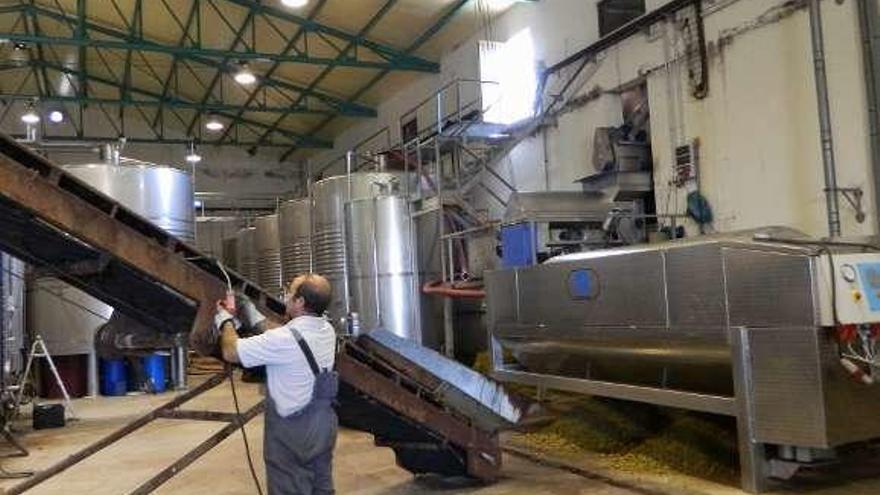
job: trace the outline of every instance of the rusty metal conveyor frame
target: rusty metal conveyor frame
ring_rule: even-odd
[[[71,176],[41,156],[0,133],[0,248],[45,272],[49,272],[160,332],[188,334],[195,350],[208,356],[217,350],[201,338],[212,320],[215,302],[226,292],[225,278],[216,261],[198,252],[123,206]],[[348,391],[341,399],[340,413],[358,409],[363,417],[384,418],[382,424],[363,422],[360,427],[374,434],[377,444],[394,448],[400,465],[415,473],[434,472],[472,476],[486,481],[496,478],[502,462],[496,434],[479,430],[468,418],[447,409],[430,397],[437,384],[424,374],[414,373],[413,368],[367,351],[350,341],[341,346],[337,360],[343,388]],[[282,303],[236,273],[229,272],[233,285],[278,319],[285,313]]]

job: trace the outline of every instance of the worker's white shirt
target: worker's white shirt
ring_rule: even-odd
[[[334,329],[325,318],[312,316],[301,316],[290,321],[284,326],[269,330],[260,335],[237,340],[237,354],[244,367],[266,366],[268,390],[279,415],[286,416],[302,409],[311,401],[315,378],[299,345],[290,331],[291,327],[295,328],[302,336],[311,349],[320,369],[330,369],[334,366],[336,334]]]

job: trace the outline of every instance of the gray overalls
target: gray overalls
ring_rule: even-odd
[[[306,358],[315,377],[312,399],[303,409],[285,417],[279,416],[273,400],[269,397],[265,415],[264,458],[266,464],[268,495],[321,495],[334,493],[332,474],[332,456],[337,434],[338,420],[332,404],[337,395],[338,379],[336,372],[331,370],[320,370],[309,346],[298,331],[290,329]]]

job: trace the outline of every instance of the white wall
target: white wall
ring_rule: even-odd
[[[698,101],[691,97],[680,56],[682,44],[670,25],[660,24],[604,52],[579,90],[581,94],[598,89],[601,96],[579,109],[561,116],[556,124],[534,138],[523,141],[497,169],[521,190],[578,189],[573,181],[591,173],[592,138],[595,127],[618,124],[623,120],[614,90],[642,77],[647,81],[652,117],[652,140],[658,208],[663,212],[682,213],[685,207],[685,192],[668,187],[672,171],[672,147],[698,137],[701,143],[701,190],[715,210],[715,230],[726,231],[775,224],[789,225],[815,235],[827,235],[823,178],[807,10],[779,10],[784,0],[713,0],[704,2],[706,38],[710,46],[709,97]],[[855,223],[853,210],[841,199],[844,234],[873,233],[878,230],[869,152],[867,111],[855,0],[827,1],[822,2],[839,186],[863,188],[868,219],[862,224]],[[538,59],[549,66],[599,38],[594,0],[545,0],[536,4],[521,4],[496,20],[494,30],[501,41],[527,26],[534,32]],[[379,107],[379,120],[362,123],[336,139],[336,149],[312,160],[318,164],[331,160],[383,126],[389,126],[396,142],[398,116],[444,83],[458,77],[478,77],[477,34],[442,60],[442,74],[424,79]],[[664,0],[648,1],[649,9],[664,4]],[[497,210],[490,199],[482,205]]]

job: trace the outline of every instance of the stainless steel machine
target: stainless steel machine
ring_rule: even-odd
[[[770,229],[699,238],[692,240],[564,255],[540,265],[491,272],[486,276],[494,377],[505,381],[733,416],[738,422],[743,488],[753,492],[762,491],[768,478],[794,475],[801,463],[831,457],[836,447],[880,437],[880,387],[872,386],[879,364],[874,353],[880,329],[880,248],[870,245],[820,242],[787,229]]]
[[[517,266],[529,266],[556,255],[592,249],[632,244],[643,242],[645,237],[642,219],[638,218],[638,205],[633,201],[612,201],[603,194],[571,191],[555,191],[551,192],[514,192],[510,194],[501,228],[503,250],[502,255],[502,264],[505,268]]]
[[[280,295],[282,287],[282,274],[278,217],[277,213],[256,218],[255,223],[255,240],[257,275],[257,283],[272,295]]]
[[[312,204],[310,198],[303,198],[285,201],[279,206],[278,213],[279,234],[281,245],[281,259],[283,283],[287,284],[291,280],[297,275],[312,272],[311,223],[311,214]]]

